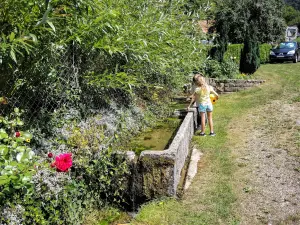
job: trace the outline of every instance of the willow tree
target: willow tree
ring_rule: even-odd
[[[196,22],[202,9],[193,9],[194,13],[188,13],[185,7],[187,1],[123,0],[80,0],[76,1],[62,0],[45,1],[31,0],[2,0],[0,4],[0,55],[1,61],[0,72],[3,78],[0,83],[0,96],[5,95],[12,99],[18,99],[18,105],[28,111],[42,109],[50,111],[63,105],[69,107],[77,107],[89,103],[95,108],[108,107],[112,101],[127,105],[147,87],[160,86],[167,88],[179,88],[188,73],[198,66],[206,57],[204,53],[200,54],[205,47],[200,43],[204,36]],[[30,107],[38,104],[39,107]]]

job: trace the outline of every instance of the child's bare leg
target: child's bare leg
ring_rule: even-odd
[[[210,129],[210,133],[214,133],[213,124],[212,116],[212,112],[207,112],[209,127]]]
[[[201,133],[205,133],[205,112],[200,112],[201,120]]]

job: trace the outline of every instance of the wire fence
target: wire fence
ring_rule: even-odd
[[[0,114],[6,115],[13,110],[11,109],[17,107],[24,110],[24,117],[27,123],[34,124],[45,115],[51,113],[56,109],[68,104],[68,99],[65,94],[71,91],[76,93],[77,90],[75,85],[77,80],[76,72],[73,76],[69,76],[70,72],[70,68],[62,66],[60,68],[60,73],[55,75],[55,79],[51,71],[45,76],[36,76],[36,72],[25,68],[18,69],[12,73],[1,77],[1,87],[0,94],[3,100],[0,106]],[[67,65],[68,57],[65,58],[61,65]],[[31,65],[29,68],[33,68]],[[42,74],[45,71],[41,71]]]
[[[71,46],[52,53],[54,60],[50,62],[43,59],[28,61],[32,65],[27,65],[23,62],[21,66],[14,69],[6,68],[0,70],[1,74],[0,81],[0,115],[7,115],[12,112],[13,108],[17,107],[24,111],[24,123],[31,127],[38,127],[45,126],[53,114],[58,110],[67,110],[74,109],[80,112],[81,115],[85,116],[100,109],[109,107],[108,102],[112,99],[120,100],[121,92],[118,90],[110,90],[104,87],[91,87],[84,78],[87,68],[87,61],[90,60],[90,65],[97,64],[92,62],[93,58],[86,59],[86,54],[84,54],[75,46]]]

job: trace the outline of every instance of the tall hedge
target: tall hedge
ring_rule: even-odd
[[[267,63],[269,62],[269,58],[270,50],[272,47],[272,45],[270,44],[262,44],[259,46],[260,54],[260,63],[262,64]]]
[[[226,53],[224,55],[224,59],[227,60],[232,59],[237,62],[241,61],[240,60],[241,51],[243,48],[243,44],[231,44],[229,45],[228,45]],[[260,60],[261,64],[264,64],[269,62],[269,53],[271,48],[272,48],[271,44],[264,43],[266,44],[260,44],[259,46],[260,56]]]
[[[243,48],[243,44],[229,44],[226,53],[224,55],[224,59],[227,60],[233,59],[234,61],[239,62],[240,60],[241,49]]]

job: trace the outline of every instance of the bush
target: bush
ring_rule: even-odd
[[[239,69],[238,64],[237,64],[235,59],[233,60],[228,60],[224,61],[221,65],[222,65],[222,72],[225,77],[229,79],[234,79],[239,73]]]
[[[260,63],[263,64],[268,63],[269,61],[270,50],[272,47],[272,45],[270,44],[261,44],[260,46],[259,44],[260,56]]]
[[[211,78],[228,79],[233,79],[239,72],[238,64],[235,61],[231,60],[226,60],[223,62],[221,62],[221,63],[215,60],[206,60],[202,68],[204,73],[209,77]]]
[[[0,216],[0,223],[7,223],[11,222],[17,224],[21,224],[23,214],[25,210],[18,202],[22,202],[23,199],[32,196],[34,192],[33,177],[36,171],[36,164],[37,158],[30,147],[30,143],[32,139],[32,134],[27,131],[22,131],[21,128],[24,124],[20,117],[22,113],[18,108],[14,108],[14,111],[8,116],[0,116],[0,166],[1,170],[0,177],[0,211],[2,212]],[[3,104],[3,100],[0,104],[0,108]]]
[[[24,125],[23,121],[20,119],[21,113],[19,109],[15,108],[13,112],[8,116],[4,117],[0,116],[0,166],[1,170],[0,179],[0,198],[1,202],[9,201],[9,199],[17,193],[21,193],[22,196],[28,195],[32,193],[33,189],[31,181],[35,170],[34,168],[34,164],[36,160],[34,156],[35,154],[30,147],[29,144],[32,138],[32,134],[28,132],[20,130],[20,127]]]
[[[44,137],[36,136],[40,138],[44,138],[42,142],[33,139],[29,132],[21,131],[19,127],[25,125],[20,118],[21,112],[17,109],[8,117],[0,117],[0,165],[2,169],[0,177],[0,213],[0,224],[82,224],[86,214],[92,209],[102,207],[108,203],[119,205],[124,199],[124,194],[128,190],[126,181],[128,172],[127,163],[124,157],[114,153],[111,147],[113,143],[106,132],[111,132],[109,124],[95,119],[76,127],[74,121],[63,125],[74,130],[62,138],[56,132],[56,139],[48,140]],[[33,158],[33,152],[29,146],[33,143],[39,143],[40,148],[46,147],[45,151],[35,151],[39,155]],[[67,131],[61,128],[62,133]],[[45,142],[45,147],[41,144]]]
[[[213,78],[221,77],[222,76],[222,72],[221,65],[217,60],[208,60],[204,62],[204,64],[202,68],[203,68],[203,72],[210,77]]]

